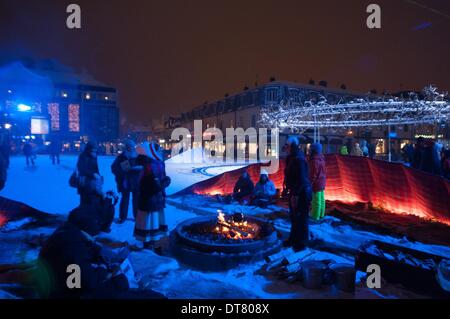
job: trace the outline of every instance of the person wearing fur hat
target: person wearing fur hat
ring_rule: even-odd
[[[324,193],[326,182],[325,159],[322,153],[322,145],[319,143],[313,143],[310,148],[310,155],[308,163],[309,171],[309,178],[311,182],[313,195],[312,202],[312,210],[311,215],[313,219],[318,220],[322,219],[325,214],[325,200]]]
[[[119,218],[118,223],[122,223],[125,222],[128,216],[128,211],[130,196],[132,199],[132,205],[133,217],[136,218],[137,212],[137,206],[139,186],[139,180],[140,174],[143,168],[141,164],[140,155],[136,151],[136,143],[130,139],[125,140],[125,151],[118,155],[111,166],[111,170],[115,178],[118,191],[121,195]]]
[[[158,232],[168,232],[168,226],[166,225],[164,207],[165,209],[165,188],[169,186],[170,182],[170,178],[166,174],[162,152],[158,144],[154,142],[150,143],[144,142],[137,147],[137,152],[142,155],[146,155],[146,159],[143,165],[143,169],[139,183],[138,209],[134,233],[135,239],[144,243],[142,247],[152,249],[155,243],[155,239]],[[158,216],[158,222],[155,220]]]
[[[284,184],[289,195],[289,214],[291,221],[291,227],[289,239],[283,243],[286,246],[292,246],[294,250],[299,251],[305,249],[309,238],[309,225],[308,220],[312,197],[312,191],[310,182],[308,176],[308,166],[304,155],[299,146],[299,140],[295,137],[290,137],[287,142],[286,147],[289,154],[286,160],[286,166],[284,172]]]

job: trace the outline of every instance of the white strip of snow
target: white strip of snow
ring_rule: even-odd
[[[24,203],[41,211],[54,214],[66,214],[79,204],[79,198],[76,189],[70,187],[68,183],[70,176],[76,167],[77,155],[61,155],[61,165],[53,165],[49,157],[45,155],[39,155],[36,161],[36,168],[26,167],[24,156],[17,156],[11,157],[10,167],[8,171],[8,179],[5,188],[0,192],[0,196]],[[166,163],[166,172],[172,181],[167,190],[168,195],[173,194],[196,183],[210,178],[219,174],[246,166],[246,163],[239,163],[231,165],[204,163],[182,163],[175,159],[169,159]],[[98,160],[100,172],[104,177],[104,191],[112,190],[117,192],[115,181],[110,169],[114,156],[99,156]],[[198,157],[198,152],[193,151]],[[131,204],[130,212],[131,217]]]

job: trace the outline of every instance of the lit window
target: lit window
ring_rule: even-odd
[[[78,132],[80,131],[79,116],[79,108],[80,108],[78,104],[69,104],[68,109],[69,129],[69,131],[74,132]]]
[[[58,131],[60,128],[60,121],[59,104],[57,103],[49,103],[48,106],[48,112],[51,118],[51,130]]]

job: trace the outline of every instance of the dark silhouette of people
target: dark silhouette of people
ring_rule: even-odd
[[[45,298],[70,299],[74,298],[105,299],[114,299],[165,298],[161,294],[148,290],[140,290],[130,289],[129,280],[120,267],[121,263],[127,258],[129,251],[124,249],[117,253],[103,246],[95,241],[95,237],[102,232],[108,232],[113,219],[113,215],[104,215],[95,204],[83,204],[70,212],[67,222],[57,229],[44,244],[39,254],[36,278],[40,297]],[[68,276],[72,273],[67,271],[69,265],[79,266],[80,286],[69,288],[68,283]]]
[[[78,176],[79,176],[78,192],[80,196],[80,203],[84,202],[89,201],[89,196],[91,192],[88,186],[92,180],[96,180],[100,178],[100,176],[97,159],[97,145],[94,141],[89,141],[85,146],[83,152],[79,155],[77,163]]]
[[[27,167],[30,166],[30,161],[33,168],[35,165],[35,156],[33,151],[33,147],[29,141],[27,141],[23,147],[23,152],[26,158],[26,163]]]
[[[254,184],[246,170],[244,170],[234,186],[233,195],[233,199],[237,201],[242,202],[246,201],[249,202],[254,188]]]
[[[131,140],[127,140],[125,143],[125,151],[116,157],[116,158],[111,166],[111,170],[114,175],[118,191],[121,195],[120,207],[120,211],[118,223],[122,223],[125,222],[128,216],[128,211],[130,196],[132,196],[132,206],[133,216],[135,219],[137,214],[139,183],[139,179],[143,168],[142,163],[139,163],[138,159],[138,155],[135,148],[136,144]]]
[[[290,137],[287,142],[287,146],[289,150],[289,154],[286,160],[286,165],[284,173],[285,179],[284,184],[289,195],[289,213],[291,221],[291,229],[289,239],[283,244],[286,246],[292,246],[294,250],[299,251],[305,249],[309,238],[309,214],[312,198],[312,191],[311,184],[308,178],[308,166],[304,154],[299,148],[299,140],[295,137]]]
[[[435,143],[431,140],[427,140],[420,136],[417,140],[414,150],[413,157],[413,162],[412,167],[423,171],[428,173],[435,174],[441,174],[441,164],[439,160],[439,156]]]
[[[442,168],[442,173],[443,177],[449,180],[450,180],[450,150],[444,150],[442,154],[441,164]]]
[[[58,139],[54,139],[51,143],[49,149],[50,157],[53,165],[58,164],[59,166],[60,162],[60,155],[62,147],[62,144],[60,140]]]

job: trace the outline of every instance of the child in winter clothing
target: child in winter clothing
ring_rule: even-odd
[[[318,220],[322,219],[325,214],[325,200],[324,193],[326,182],[325,162],[323,154],[321,154],[322,150],[322,146],[318,143],[311,144],[309,163],[308,162],[309,170],[309,178],[311,182],[312,186],[313,195],[312,204],[312,210],[311,214],[313,219]]]

